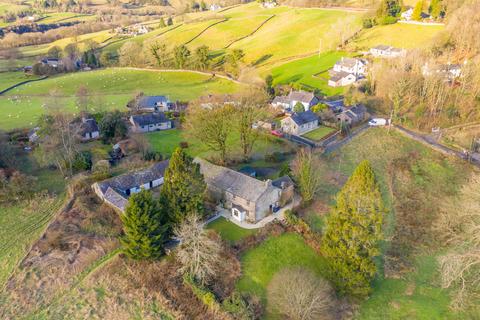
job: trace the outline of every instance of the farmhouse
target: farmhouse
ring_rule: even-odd
[[[143,96],[138,100],[137,105],[138,109],[145,111],[158,112],[162,112],[169,111],[170,105],[171,107],[171,103],[169,100],[166,96]]]
[[[41,60],[40,59],[40,63],[44,65],[47,65],[53,68],[57,68],[61,65],[63,64],[61,60],[57,58],[45,58]]]
[[[265,8],[269,9],[270,8],[275,8],[277,5],[276,1],[263,1],[261,4],[262,7]]]
[[[349,125],[354,125],[359,123],[365,120],[367,113],[366,107],[363,105],[359,104],[359,105],[354,106],[349,109],[346,110],[337,115],[337,121],[341,123],[345,123]]]
[[[81,123],[80,124],[78,133],[82,141],[87,141],[99,138],[100,134],[98,125],[95,119],[82,117]]]
[[[128,202],[128,197],[134,193],[140,192],[142,188],[148,190],[161,186],[163,183],[164,172],[168,166],[168,160],[167,160],[153,164],[150,168],[130,173],[125,174],[99,182],[94,183],[92,187],[97,196],[111,206],[123,212],[125,209]]]
[[[295,113],[281,120],[281,125],[283,132],[294,135],[301,135],[309,131],[313,130],[317,128],[319,123],[318,118],[311,110],[299,113]]]
[[[363,59],[351,58],[343,58],[335,64],[333,68],[333,71],[338,72],[343,72],[352,74],[356,76],[357,78],[361,76],[366,74],[367,68],[367,61]]]
[[[197,158],[193,161],[200,164],[200,168],[201,172],[204,176],[210,198],[217,202],[222,204],[224,208],[230,210],[233,218],[241,222],[246,221],[251,223],[255,223],[261,220],[270,214],[278,211],[281,207],[289,202],[293,199],[293,183],[290,179],[285,177],[272,181],[270,180],[262,181],[247,175],[225,167],[215,165],[203,159]]]
[[[406,55],[406,50],[385,45],[379,45],[370,49],[370,54],[375,57],[386,58],[392,58],[401,57]]]
[[[311,106],[317,105],[319,101],[317,97],[315,97],[314,93],[301,90],[299,91],[292,91],[286,96],[276,96],[272,102],[273,107],[278,107],[288,111],[293,109],[296,104],[300,103],[304,106],[305,110],[309,110]]]
[[[118,34],[134,36],[145,34],[149,32],[149,30],[147,26],[140,24],[136,24],[131,26],[125,27],[119,27],[114,30]]]
[[[341,72],[331,71],[330,74],[330,78],[328,82],[328,85],[332,87],[336,87],[347,86],[355,83],[357,79],[358,78],[354,75],[350,73],[345,72]]]
[[[171,129],[173,126],[172,121],[167,118],[164,113],[149,113],[151,114],[133,115],[130,118],[130,122],[132,125],[132,131],[135,132],[142,132],[140,133],[155,131]]]
[[[409,7],[411,8],[409,8],[405,11],[401,13],[401,16],[402,20],[408,21],[412,20],[413,10],[413,8]]]
[[[216,3],[212,4],[211,4],[209,8],[210,11],[216,11],[221,9],[221,6],[218,4],[214,4]]]

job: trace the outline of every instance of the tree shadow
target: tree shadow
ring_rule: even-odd
[[[265,55],[264,55],[254,62],[253,61],[252,66],[257,66],[262,63],[263,63],[269,59],[274,55],[271,54],[267,54]]]

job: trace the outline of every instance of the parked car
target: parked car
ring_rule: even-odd
[[[270,133],[275,136],[280,137],[284,136],[282,134],[282,133],[276,130],[271,130]]]
[[[387,120],[382,118],[375,118],[371,120],[367,123],[371,126],[385,126],[387,124]]]

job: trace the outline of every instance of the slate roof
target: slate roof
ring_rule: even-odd
[[[333,71],[335,72],[331,72],[330,80],[336,82],[337,82],[346,77],[351,74],[350,73],[342,71],[338,72]]]
[[[282,183],[284,183],[284,186],[287,187],[294,185],[294,183],[292,179],[287,175],[280,177],[272,181],[272,185],[278,188],[282,188]]]
[[[374,47],[371,49],[381,50],[385,51],[393,49],[391,48],[393,47],[386,45],[378,45]]]
[[[215,165],[198,157],[193,161],[200,164],[200,170],[204,177],[207,184],[216,188],[230,193],[245,200],[255,202],[266,192],[272,191],[278,189],[270,183],[265,182],[225,167]]]
[[[311,92],[301,90],[299,91],[291,91],[288,96],[289,101],[298,101],[306,103],[310,103],[315,97],[315,95]]]
[[[163,177],[165,171],[168,166],[169,161],[167,160],[156,163],[149,168],[130,173],[128,173],[99,182],[95,183],[93,186],[97,193],[100,192],[102,198],[113,206],[122,211],[124,211],[128,201],[128,195],[126,194],[126,190],[137,187],[139,187],[152,181],[157,180]]]
[[[352,68],[359,62],[362,64],[366,64],[365,60],[354,58],[343,58],[335,64],[340,65],[347,68]]]
[[[125,211],[126,206],[128,202],[128,199],[126,195],[119,193],[111,188],[112,187],[108,187],[104,195],[105,200],[109,202],[109,203],[117,208],[122,211]]]
[[[165,171],[168,166],[169,160],[158,162],[146,169],[124,174],[99,182],[98,184],[103,194],[110,188],[124,195],[126,190],[143,185],[151,181],[153,181],[163,177]]]
[[[138,105],[142,108],[155,108],[157,103],[168,103],[169,101],[166,96],[162,96],[145,96],[140,99],[138,103]]]
[[[290,101],[287,96],[275,96],[274,100],[273,98],[272,104],[276,104],[278,103],[285,104],[289,104],[290,102]]]
[[[150,113],[152,114],[133,115],[132,118],[133,122],[138,126],[142,126],[161,123],[167,122],[171,121],[170,120],[166,118],[164,113]]]
[[[79,133],[83,136],[87,133],[99,132],[99,128],[97,122],[95,121],[96,120],[91,118],[89,119],[82,120],[82,122],[79,127]]]
[[[308,111],[297,113],[295,113],[290,116],[293,121],[298,125],[301,125],[318,120],[318,117],[312,111],[308,110]]]
[[[366,108],[364,105],[358,104],[360,105],[353,106],[353,107],[349,109],[344,111],[343,114],[351,119],[355,121],[359,119],[363,119],[366,112]]]
[[[322,103],[328,106],[331,110],[335,112],[340,111],[343,109],[344,105],[344,101],[343,99],[339,99],[337,100],[330,101],[328,100],[323,100]]]

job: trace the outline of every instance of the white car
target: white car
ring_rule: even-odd
[[[367,123],[371,126],[385,126],[387,124],[387,120],[382,118],[375,118],[371,120]]]

